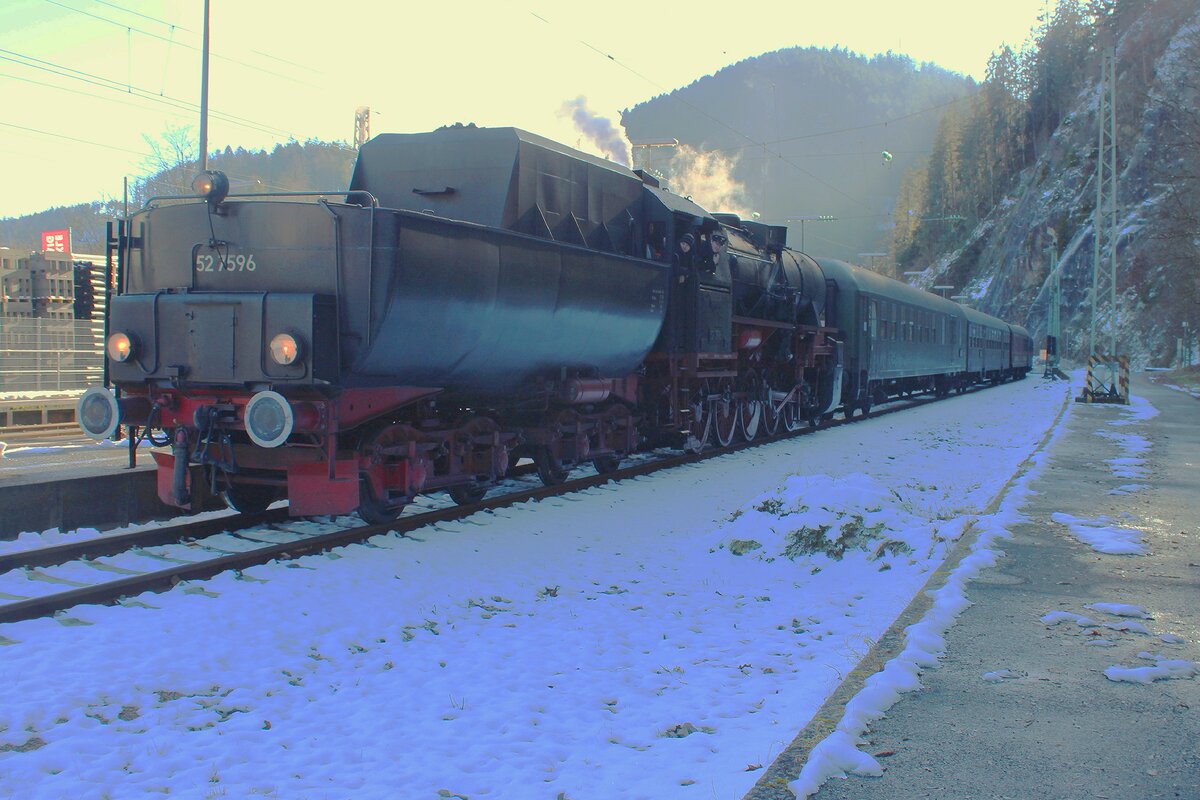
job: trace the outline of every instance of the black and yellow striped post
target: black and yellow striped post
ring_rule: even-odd
[[[1081,395],[1076,398],[1076,402],[1129,404],[1129,361],[1127,356],[1100,354],[1094,354],[1089,357],[1085,384]]]

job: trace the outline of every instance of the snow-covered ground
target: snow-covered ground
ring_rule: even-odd
[[[993,557],[985,546],[1016,510],[981,516],[1052,426],[1070,388],[1033,379],[566,497],[528,504],[312,557],[257,568],[141,598],[125,607],[83,607],[60,619],[0,625],[0,797],[27,798],[154,796],[320,798],[740,798],[899,614],[974,521],[983,529],[978,551],[958,569],[977,569]],[[938,636],[961,607],[962,572],[952,581],[927,634],[909,632],[912,666],[929,662]],[[885,678],[875,694],[894,695],[911,678]],[[861,715],[868,718],[880,701],[867,695]]]

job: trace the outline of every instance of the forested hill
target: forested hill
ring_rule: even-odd
[[[889,54],[867,59],[842,49],[790,48],[747,59],[671,93],[661,95],[624,112],[622,122],[631,141],[673,137],[696,152],[683,167],[702,174],[671,181],[671,187],[697,193],[699,201],[726,207],[712,209],[761,214],[763,221],[783,223],[788,217],[833,216],[835,220],[805,223],[805,249],[812,253],[857,261],[859,253],[888,250],[893,211],[905,171],[928,157],[942,115],[978,89],[973,80],[929,64],[917,65],[910,58]],[[724,159],[739,187],[714,187]],[[789,244],[800,247],[800,223],[792,223]],[[669,172],[661,156],[651,166]]]
[[[272,151],[251,151],[230,148],[214,153],[209,160],[209,167],[227,173],[233,193],[281,191],[343,190],[348,186],[356,152],[345,144],[311,141],[303,143],[293,142],[277,145]],[[41,231],[71,227],[75,252],[104,253],[106,222],[122,215],[122,203],[117,186],[117,196],[93,203],[54,208],[21,217],[0,219],[0,245],[19,250],[37,248]],[[160,167],[148,178],[131,186],[130,208],[137,209],[151,196],[190,193],[190,183],[196,172],[196,163],[182,144],[190,131],[168,131],[165,141],[158,145]]]
[[[1178,340],[1200,329],[1200,38],[1200,0],[1059,0],[1024,51],[997,53],[982,89],[970,102],[944,117],[930,160],[907,174],[896,217],[914,222],[897,226],[891,261],[897,271],[926,270],[920,285],[952,285],[984,311],[1025,323],[1042,343],[1052,293],[1051,250],[1059,256],[1063,299],[1061,353],[1083,359],[1090,346],[1093,276],[1101,60],[1104,50],[1114,47],[1116,80],[1117,270],[1117,349],[1143,363],[1171,364],[1176,358]],[[1097,349],[1109,347],[1109,314],[1103,312],[1097,326]],[[1102,237],[1101,264],[1109,264],[1109,237]],[[1101,278],[1099,296],[1107,299],[1110,285]],[[955,225],[919,220],[961,218]]]

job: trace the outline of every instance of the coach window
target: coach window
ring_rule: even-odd
[[[869,305],[868,318],[870,330],[870,339],[877,339],[877,326],[878,306],[877,301],[872,299]]]

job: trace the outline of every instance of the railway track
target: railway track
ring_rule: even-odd
[[[98,537],[57,545],[0,554],[0,624],[56,615],[80,604],[111,604],[142,593],[166,591],[182,582],[208,579],[226,570],[240,570],[278,560],[314,554],[393,531],[402,535],[431,524],[461,519],[475,513],[569,493],[800,436],[853,422],[854,418],[824,421],[821,425],[694,454],[660,456],[643,455],[633,464],[610,473],[585,476],[550,487],[543,486],[532,476],[506,479],[479,503],[459,506],[439,495],[420,498],[396,521],[374,525],[363,524],[355,517],[340,517],[328,523],[288,517],[286,506],[251,515],[237,515],[173,524],[140,531]],[[112,556],[132,553],[165,566],[140,572],[102,560]],[[880,416],[935,402],[937,398],[923,396],[897,401],[873,410],[870,416]],[[12,579],[19,572],[34,586],[56,589],[29,597],[7,591],[20,582]],[[84,574],[98,579],[93,584],[78,580]],[[59,575],[42,571],[47,568],[59,568]]]

